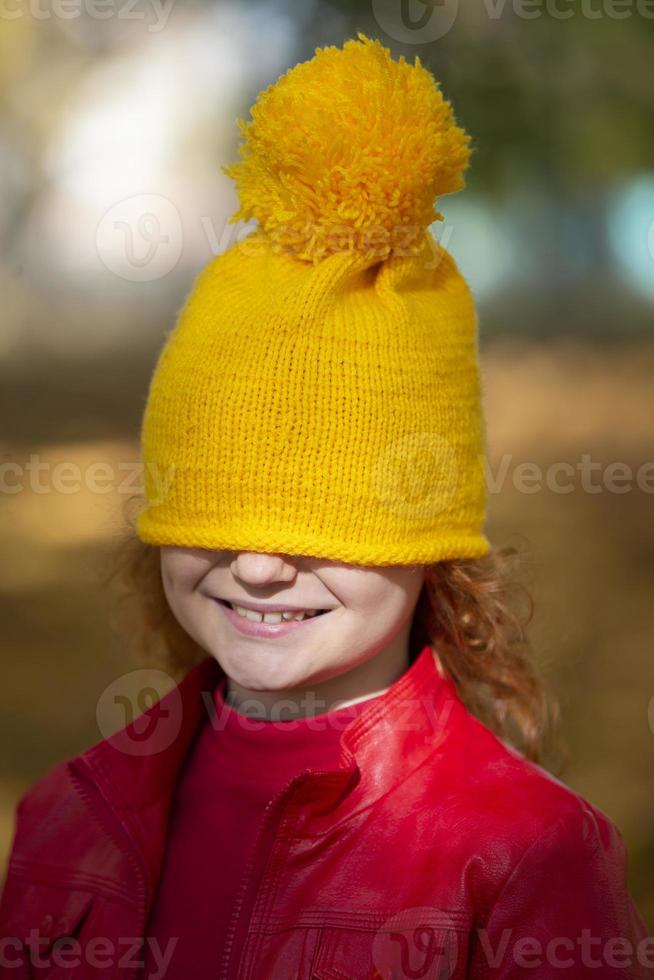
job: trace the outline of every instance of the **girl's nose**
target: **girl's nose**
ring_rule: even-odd
[[[233,575],[252,586],[263,586],[278,582],[291,582],[298,572],[291,556],[286,555],[251,552],[237,552],[230,566]]]

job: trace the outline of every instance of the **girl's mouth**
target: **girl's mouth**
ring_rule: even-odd
[[[221,607],[229,622],[243,635],[268,638],[284,636],[327,614],[333,610],[307,610],[300,612],[275,612],[263,613],[233,604],[223,599],[213,597],[215,602]]]

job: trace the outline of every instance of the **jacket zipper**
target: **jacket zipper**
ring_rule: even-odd
[[[69,774],[79,794],[96,817],[101,826],[109,835],[128,859],[136,874],[138,903],[138,914],[137,935],[142,938],[145,930],[147,902],[147,873],[140,855],[127,831],[118,820],[108,820],[107,815],[113,816],[111,809],[93,779],[89,780],[95,791],[90,792],[81,774],[77,769],[77,763],[69,763]],[[124,980],[135,980],[142,966],[138,964],[127,972]],[[99,797],[102,802],[101,808],[96,806]]]
[[[229,980],[229,970],[233,949],[233,944],[251,874],[256,865],[261,853],[264,841],[273,827],[273,817],[276,816],[280,821],[283,814],[283,808],[279,807],[279,812],[275,812],[279,805],[290,789],[301,777],[305,777],[309,769],[292,777],[280,791],[266,804],[263,817],[259,826],[248,862],[241,879],[229,925],[219,972],[217,980]],[[254,896],[255,902],[258,893],[258,889]]]
[[[246,868],[241,879],[227,933],[225,946],[218,976],[218,980],[230,980],[229,970],[233,949],[234,938],[241,914],[251,874],[263,849],[264,839],[275,829],[273,825],[273,815],[280,823],[284,809],[280,807],[279,812],[275,814],[275,810],[296,782],[310,777],[321,776],[332,776],[335,770],[324,770],[306,769],[292,777],[280,791],[266,804],[263,817],[258,830]],[[254,907],[263,882],[259,882],[254,898]],[[339,767],[339,771],[346,771],[353,772],[344,767]],[[352,758],[348,752],[348,761]],[[240,962],[236,967],[240,969]]]

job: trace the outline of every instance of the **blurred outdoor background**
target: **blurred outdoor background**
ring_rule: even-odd
[[[95,705],[107,684],[136,665],[110,624],[113,606],[99,574],[122,525],[125,501],[138,487],[138,430],[155,356],[199,268],[249,228],[226,223],[237,206],[233,188],[219,168],[236,160],[237,116],[245,116],[258,91],[319,47],[363,32],[431,68],[476,144],[465,191],[440,200],[446,221],[432,230],[455,255],[478,300],[489,442],[490,538],[525,550],[524,577],[537,603],[531,634],[536,656],[561,702],[570,761],[559,777],[611,815],[627,841],[631,890],[651,929],[654,922],[654,8],[643,0],[531,0],[431,0],[255,0],[207,3],[168,0],[5,0],[0,11],[0,371],[2,683],[0,687],[0,857],[4,871],[18,795],[56,761],[100,739]]]

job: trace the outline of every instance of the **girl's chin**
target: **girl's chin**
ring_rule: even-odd
[[[310,683],[309,677],[305,678],[300,674],[290,672],[281,674],[279,670],[270,671],[260,670],[252,670],[244,673],[236,667],[228,669],[223,668],[233,684],[245,691],[249,692],[249,696],[256,698],[259,694],[268,696],[277,692],[282,696],[291,693],[294,689],[301,690]]]

